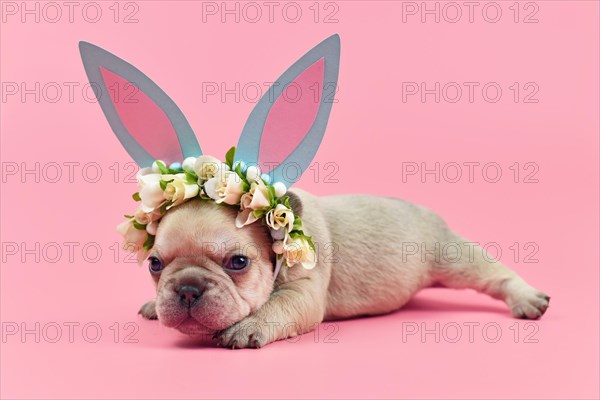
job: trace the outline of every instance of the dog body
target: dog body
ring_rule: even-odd
[[[308,332],[324,320],[386,313],[402,307],[419,289],[436,284],[452,288],[472,288],[505,301],[515,317],[538,318],[547,310],[549,297],[533,288],[505,266],[489,258],[482,250],[450,231],[441,219],[427,209],[396,199],[359,195],[316,197],[299,190],[287,191],[310,166],[325,132],[336,91],[340,60],[340,37],[336,34],[328,37],[291,65],[261,98],[248,117],[236,146],[226,153],[225,163],[202,153],[200,146],[181,110],[151,79],[126,61],[90,43],[79,42],[83,63],[91,84],[99,88],[97,100],[116,136],[139,166],[137,200],[141,202],[138,210],[118,227],[126,240],[125,245],[143,259],[149,250],[150,271],[158,289],[156,299],[144,305],[139,312],[146,318],[157,318],[164,324],[189,334],[214,333],[220,344],[229,347],[259,347],[273,341]],[[135,87],[142,101],[122,102],[114,94],[114,85],[125,82]],[[289,100],[284,91],[293,84],[299,93],[317,93]],[[278,271],[275,250],[293,266]],[[311,236],[316,246],[316,266],[313,262],[306,235]],[[276,207],[286,215],[281,225],[273,224]],[[300,254],[302,263],[294,263],[289,254]],[[270,214],[272,231],[263,223]],[[235,226],[239,210],[244,223]],[[299,174],[286,173],[291,165]],[[290,249],[291,243],[306,247]],[[269,172],[266,180],[259,172]]]
[[[530,286],[514,272],[486,255],[483,250],[450,231],[442,219],[427,209],[398,199],[361,195],[349,195],[317,197],[299,189],[290,193],[293,208],[301,214],[305,231],[313,237],[317,250],[317,266],[309,271],[298,265],[283,269],[274,280],[275,259],[271,247],[272,240],[266,227],[259,222],[237,229],[234,224],[236,210],[227,206],[219,206],[209,201],[194,200],[167,213],[159,226],[153,255],[161,258],[164,268],[160,274],[153,274],[157,287],[157,300],[144,305],[140,311],[146,318],[155,318],[187,334],[214,333],[220,344],[227,347],[260,347],[268,343],[307,332],[315,328],[320,321],[386,313],[402,308],[418,290],[435,284],[453,288],[471,288],[505,301],[515,317],[534,319],[544,314],[550,297]],[[241,252],[251,260],[245,271],[229,271],[222,266],[234,252]],[[181,295],[180,288],[188,286],[198,287],[200,295],[191,302]]]

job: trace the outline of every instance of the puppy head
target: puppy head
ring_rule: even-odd
[[[263,305],[269,297],[273,287],[274,257],[271,237],[267,228],[258,222],[237,229],[235,225],[236,208],[217,204],[211,201],[194,200],[170,210],[161,220],[156,236],[154,246],[149,258],[149,268],[157,288],[156,309],[159,319],[164,325],[175,328],[187,334],[201,334],[223,329],[239,321]]]

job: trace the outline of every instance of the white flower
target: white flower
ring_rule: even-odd
[[[158,164],[159,162],[163,164],[164,165],[166,165],[163,161],[159,160],[155,160],[157,161],[154,161],[151,167],[151,172],[156,173],[160,173],[160,170]]]
[[[293,212],[283,204],[278,204],[275,208],[267,212],[266,217],[266,222],[269,227],[275,230],[279,230],[281,228],[287,229],[288,233],[292,231],[295,218]]]
[[[136,228],[133,224],[133,219],[130,219],[122,223],[117,226],[117,230],[124,238],[122,249],[132,252],[136,252],[143,251],[143,245],[147,237],[147,233],[146,230],[141,230]]]
[[[141,207],[136,210],[136,211],[134,215],[134,220],[143,225],[147,225],[153,221],[157,220],[161,217],[161,213],[160,212],[155,210],[151,212],[144,212]]]
[[[239,203],[243,192],[243,182],[239,176],[234,171],[223,171],[216,176],[211,178],[205,183],[204,188],[207,195],[218,203],[224,202],[227,204],[234,205]]]
[[[218,176],[221,172],[225,171],[227,166],[221,162],[221,161],[214,157],[206,155],[202,155],[196,159],[194,166],[194,171],[200,180],[206,181],[210,179]]]
[[[294,238],[288,236],[285,241],[283,247],[283,255],[286,260],[289,267],[299,263],[306,269],[313,269],[316,264],[316,255],[310,246],[308,241],[302,236],[297,236]]]
[[[236,217],[235,224],[237,228],[240,228],[251,223],[255,222],[258,218],[254,217],[253,210],[250,206],[252,202],[253,198],[253,194],[249,193],[245,193],[241,196],[240,203],[240,207],[241,207],[240,211]]]
[[[249,192],[243,194],[240,200],[241,209],[236,218],[236,227],[240,228],[256,221],[257,219],[252,212],[255,210],[261,210],[270,206],[270,197],[266,185],[260,179],[259,181],[253,182]]]
[[[197,158],[195,157],[188,157],[186,158],[185,158],[182,164],[182,167],[184,171],[194,171],[195,165]]]
[[[275,192],[275,196],[278,197],[278,198],[283,196],[287,191],[287,189],[284,183],[280,182],[275,182],[273,185],[274,190]]]
[[[160,181],[163,177],[159,174],[153,173],[151,168],[144,168],[138,172],[137,177],[139,190],[139,194],[141,201],[141,209],[147,213],[151,212],[160,207],[165,201],[162,188],[160,186]]]
[[[182,203],[185,201],[198,195],[199,187],[196,182],[188,183],[185,174],[177,174],[172,176],[173,180],[166,185],[164,192],[164,198],[172,202],[168,207],[169,209]]]
[[[249,166],[246,171],[246,178],[251,181],[256,181],[260,176],[260,169],[256,166]]]
[[[247,192],[243,194],[240,199],[240,206],[242,210],[249,209],[252,202],[253,197],[252,193],[248,192]]]
[[[248,206],[254,210],[263,209],[270,206],[270,198],[268,190],[266,185],[261,180],[252,183],[249,193],[252,195],[252,200]]]
[[[239,212],[236,218],[235,223],[235,224],[237,228],[241,228],[246,225],[250,224],[258,220],[253,214],[253,210],[249,208]]]

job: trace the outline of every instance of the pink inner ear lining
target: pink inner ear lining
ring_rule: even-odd
[[[313,125],[318,112],[323,93],[324,69],[324,58],[320,58],[300,74],[276,100],[270,110],[265,123],[261,138],[258,161],[261,169],[266,172],[272,170],[276,165],[281,163],[296,149]]]
[[[175,129],[164,111],[134,83],[131,83],[122,77],[105,68],[100,67],[101,73],[114,106],[123,124],[131,136],[153,157],[164,161],[168,164],[172,162],[182,162],[183,156]]]

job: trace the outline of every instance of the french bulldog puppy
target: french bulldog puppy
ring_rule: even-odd
[[[289,193],[293,211],[302,217],[305,232],[312,236],[318,250],[316,267],[310,271],[298,266],[283,269],[275,279],[275,257],[268,228],[259,222],[238,229],[234,223],[237,211],[234,207],[218,205],[211,201],[194,200],[168,211],[159,225],[153,251],[149,258],[151,274],[156,284],[157,296],[141,308],[140,313],[147,319],[158,319],[165,325],[191,335],[213,333],[219,345],[231,348],[259,348],[271,342],[306,333],[322,321],[388,313],[403,307],[419,289],[437,285],[456,289],[471,288],[504,301],[516,318],[536,319],[544,315],[549,303],[549,296],[529,285],[513,271],[487,256],[482,248],[474,246],[450,230],[441,218],[425,208],[398,199],[359,195],[320,197],[295,189]]]
[[[270,230],[259,221],[237,229],[235,222],[240,203],[227,201],[230,206],[198,199],[200,195],[221,201],[213,182],[211,195],[207,190],[212,177],[204,176],[196,166],[203,152],[183,113],[166,93],[136,67],[93,44],[79,42],[85,70],[109,125],[125,149],[140,167],[147,167],[160,176],[183,173],[203,187],[193,187],[189,198],[181,180],[166,195],[167,187],[176,178],[154,180],[134,195],[144,216],[159,214],[160,218],[142,224],[131,215],[123,224],[143,239],[144,248],[151,248],[149,267],[157,289],[156,299],[145,304],[139,312],[145,317],[159,320],[165,325],[192,335],[213,333],[219,344],[233,348],[260,347],[271,342],[311,331],[320,321],[386,313],[402,308],[419,289],[436,285],[454,288],[471,288],[505,301],[515,317],[535,319],[543,315],[548,306],[549,297],[526,283],[518,275],[451,231],[439,217],[424,208],[396,199],[358,195],[316,197],[300,190],[286,192],[309,167],[323,138],[336,93],[340,59],[340,37],[334,33],[301,57],[280,76],[254,107],[245,124],[236,147],[226,157],[227,167],[255,183],[260,171],[267,171],[274,199],[279,197],[275,184],[288,196],[294,214],[302,217],[302,230],[316,243],[316,266],[308,270],[299,265],[284,267],[276,274],[276,260]],[[114,90],[115,84],[130,93],[128,87],[135,88],[134,98],[120,101]],[[286,94],[292,84],[299,93],[311,94],[289,99]],[[299,173],[294,178],[285,173],[290,165]],[[261,167],[254,169],[254,178],[248,177],[250,166]],[[268,169],[266,161],[277,166]],[[243,173],[241,163],[249,167]]]

